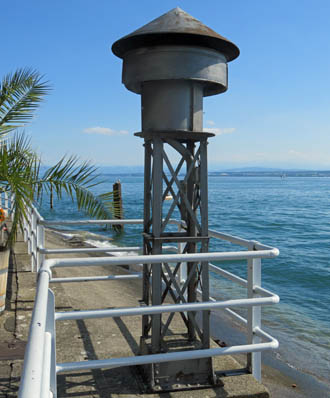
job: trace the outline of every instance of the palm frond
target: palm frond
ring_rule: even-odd
[[[43,100],[44,96],[50,92],[50,87],[47,82],[43,81],[43,77],[35,70],[29,68],[17,69],[13,74],[9,74],[5,76],[0,84],[0,135],[5,135],[19,127],[21,127],[27,122],[31,120],[35,111]]]
[[[73,200],[77,200],[78,209],[84,210],[89,216],[101,219],[106,219],[113,218],[116,213],[113,203],[113,196],[112,192],[96,195],[91,192],[91,188],[101,183],[100,177],[96,171],[96,167],[91,165],[87,162],[79,164],[78,158],[73,156],[67,159],[63,158],[55,165],[47,170],[42,178],[35,182],[39,200],[43,196],[44,192],[49,193],[53,192],[60,200],[64,192]]]
[[[6,192],[14,197],[13,207],[14,218],[7,244],[11,246],[15,239],[18,228],[23,226],[23,222],[26,217],[26,210],[34,201],[42,198],[43,194],[53,192],[60,200],[64,192],[73,200],[77,200],[78,208],[84,210],[92,217],[103,219],[113,218],[120,215],[120,209],[111,191],[100,195],[94,195],[91,189],[102,182],[96,168],[87,162],[80,164],[78,158],[73,156],[68,158],[63,157],[56,165],[50,168],[40,178],[40,160],[35,151],[31,148],[30,141],[23,133],[17,134],[12,138],[6,135],[32,119],[35,111],[40,105],[45,95],[49,93],[50,86],[37,71],[27,68],[23,68],[5,76],[0,83],[0,192]]]
[[[0,146],[0,190],[9,194],[14,198],[13,206],[14,218],[11,230],[8,238],[7,245],[10,246],[15,238],[18,227],[22,227],[24,218],[26,217],[26,210],[27,206],[31,205],[33,198],[33,173],[30,171],[33,170],[35,159],[28,156],[28,141],[22,140],[22,137],[16,137],[6,144]],[[20,147],[23,152],[18,152]]]

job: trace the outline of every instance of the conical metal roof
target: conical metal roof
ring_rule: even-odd
[[[138,48],[159,45],[184,45],[199,46],[214,49],[222,53],[226,56],[228,62],[239,56],[239,50],[237,46],[208,27],[178,7],[159,17],[137,30],[115,42],[112,46],[113,53],[118,57],[123,58],[126,52]]]

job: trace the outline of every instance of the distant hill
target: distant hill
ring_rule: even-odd
[[[315,170],[293,169],[270,168],[262,167],[247,167],[229,168],[229,169],[211,166],[209,169],[209,176],[230,176],[237,177],[241,176],[246,177],[268,177],[266,176],[286,178],[287,177],[330,177],[330,170]],[[144,175],[144,167],[139,165],[137,166],[100,166],[99,170],[102,174],[123,175]],[[181,171],[180,175],[184,175],[186,173],[184,167]],[[49,166],[43,166],[45,171]],[[169,174],[165,166],[165,173]]]
[[[212,176],[232,176],[255,177],[264,177],[268,176],[285,178],[286,177],[330,177],[330,170],[314,170],[292,169],[277,169],[273,168],[251,167],[241,168],[229,169],[218,171],[213,171],[209,173]]]
[[[223,170],[225,172],[283,172],[284,170],[285,169],[275,168],[256,167],[243,167],[241,168],[234,168]]]

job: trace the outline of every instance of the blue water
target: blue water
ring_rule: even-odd
[[[270,260],[263,260],[262,275],[264,287],[277,293],[281,298],[280,304],[263,309],[263,323],[266,329],[280,341],[279,358],[297,369],[316,375],[326,381],[330,382],[330,320],[329,312],[330,304],[330,178],[290,177],[283,179],[276,177],[233,177],[209,176],[209,228],[249,239],[255,239],[280,249],[280,257]],[[119,178],[122,184],[125,218],[143,218],[143,175],[103,175],[109,183],[97,188],[100,193],[112,189],[112,183]],[[42,213],[48,219],[77,219],[82,218],[70,201],[65,200],[56,204],[55,210],[49,211],[44,201]],[[135,245],[141,243],[141,226],[125,227],[125,233],[120,237],[114,236],[114,243],[118,245]],[[213,291],[220,292],[222,297],[241,293],[213,275],[211,283]],[[223,263],[224,268],[246,277],[246,266],[243,262]],[[237,246],[216,241],[211,243],[211,250],[238,250]],[[93,232],[111,234],[95,226]]]

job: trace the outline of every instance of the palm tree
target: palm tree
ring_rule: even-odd
[[[87,162],[80,163],[76,157],[63,158],[55,165],[41,175],[40,160],[38,155],[32,148],[29,141],[23,133],[15,133],[13,137],[7,136],[30,121],[44,98],[50,91],[50,86],[37,71],[29,69],[19,69],[12,74],[6,75],[0,84],[0,192],[8,192],[13,198],[13,210],[14,216],[11,230],[5,246],[11,246],[15,239],[18,228],[22,227],[27,208],[34,202],[42,199],[44,193],[54,192],[60,200],[64,192],[73,200],[76,200],[78,208],[83,210],[89,215],[98,219],[113,218],[116,212],[113,200],[113,192],[95,195],[90,190],[96,185],[101,183],[95,167]]]

